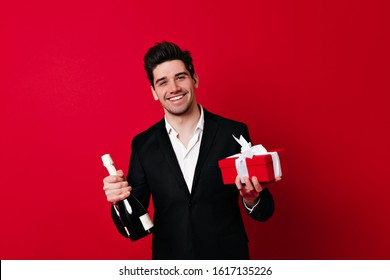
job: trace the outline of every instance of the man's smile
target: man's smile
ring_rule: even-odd
[[[174,96],[166,99],[170,100],[168,101],[173,101],[174,102],[182,99],[185,95],[186,94],[182,94]]]

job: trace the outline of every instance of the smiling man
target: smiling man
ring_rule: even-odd
[[[247,125],[211,113],[197,103],[195,92],[199,84],[199,78],[195,71],[190,53],[169,42],[161,42],[149,49],[144,59],[145,67],[154,99],[162,105],[165,115],[163,119],[133,139],[127,181],[122,170],[115,176],[109,176],[104,179],[104,188],[108,201],[112,203],[112,217],[120,233],[127,238],[127,235],[114,208],[115,204],[127,198],[131,191],[147,208],[152,195],[154,207],[154,231],[152,241],[152,259],[249,259],[248,241],[241,215],[239,201],[240,195],[248,214],[257,221],[265,221],[272,216],[274,208],[273,198],[265,184],[260,185],[257,178],[245,178],[245,184],[241,184],[238,176],[235,185],[224,185],[217,161],[240,151],[240,147],[232,137],[241,135],[250,140]]]

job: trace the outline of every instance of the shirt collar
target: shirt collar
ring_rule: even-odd
[[[200,104],[199,106],[200,110],[200,116],[199,120],[195,129],[195,133],[198,129],[203,130],[204,126],[204,113],[203,108]],[[167,129],[168,136],[171,132],[176,134],[175,135],[177,138],[178,133],[175,130],[169,123],[166,117],[167,116],[164,116],[166,131]]]

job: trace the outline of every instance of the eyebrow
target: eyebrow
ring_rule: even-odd
[[[175,77],[181,76],[182,75],[189,76],[189,74],[187,72],[183,71],[184,72],[180,72],[176,74],[175,73]],[[165,76],[163,77],[162,77],[158,79],[153,83],[157,84],[159,82],[164,80],[168,78]]]
[[[188,73],[183,71],[184,72],[180,72],[175,75],[175,77],[177,77],[183,75],[188,76],[189,74]]]

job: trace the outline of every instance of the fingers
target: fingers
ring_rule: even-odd
[[[109,183],[114,183],[118,182],[125,181],[124,174],[122,170],[118,170],[117,173],[117,175],[111,175],[104,178],[103,181],[104,184]]]
[[[114,175],[108,176],[103,179],[103,183],[104,183],[103,189],[105,192],[108,201],[114,204],[115,204],[119,201],[123,200],[129,196],[131,191],[131,187],[129,186],[127,181],[125,180],[123,171],[122,170],[118,170],[116,175]]]
[[[259,182],[257,178],[258,177],[253,176],[252,178],[252,182],[255,189],[259,194],[263,189],[263,188]]]
[[[244,180],[245,184],[242,184],[239,176],[237,176],[235,182],[236,185],[238,189],[245,192],[249,192],[253,190],[257,190],[255,191],[260,192],[264,189],[263,188],[257,178],[258,177],[253,176],[252,179],[252,181],[247,177],[245,175]]]
[[[105,193],[108,201],[111,203],[115,204],[120,201],[123,200],[129,196],[131,192],[132,188],[129,186],[127,186],[127,181],[126,184],[120,183],[121,184],[114,184],[110,186],[105,186]]]
[[[252,183],[249,178],[245,176],[244,178],[245,184],[246,193],[247,192],[249,192],[253,190],[254,188],[253,184]]]
[[[248,177],[244,177],[244,184],[242,184],[239,176],[237,176],[235,182],[241,196],[245,199],[252,198],[253,196],[257,196],[257,194],[256,194],[253,186]]]
[[[237,187],[237,189],[241,190],[243,187],[242,183],[241,182],[240,178],[237,174],[236,178],[235,183]]]
[[[248,177],[245,176],[244,179],[244,185],[243,182],[242,184],[239,176],[237,176],[235,182],[236,185],[239,190],[245,193],[246,192],[251,192],[249,191],[253,190],[253,186],[251,182]]]
[[[255,181],[252,185],[252,183],[248,177],[244,177],[244,184],[242,184],[239,176],[237,176],[235,182],[240,194],[243,198],[246,204],[252,206],[250,205],[254,205],[259,195],[259,194],[255,188],[255,184],[259,189],[259,185],[260,185],[258,181]]]
[[[130,193],[130,191],[125,191],[127,192],[123,192],[118,195],[112,194],[107,194],[107,201],[113,204],[117,204],[120,201],[122,201],[128,197],[129,197]]]
[[[103,187],[103,190],[108,191],[114,191],[120,189],[124,189],[129,188],[128,182],[126,181],[120,181],[122,182],[112,183],[105,183]]]

